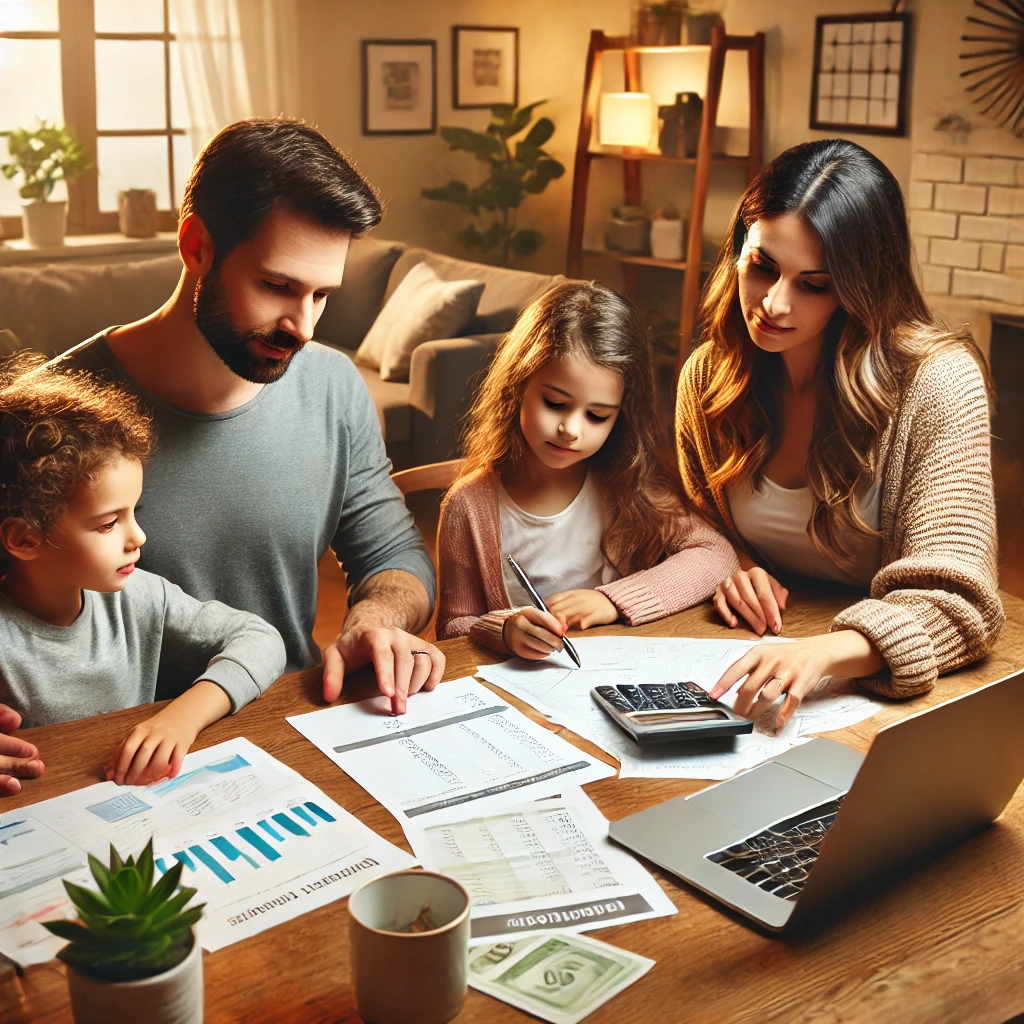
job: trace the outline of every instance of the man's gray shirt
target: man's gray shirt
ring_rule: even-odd
[[[163,578],[136,569],[122,591],[112,593],[82,592],[83,608],[73,624],[58,627],[32,617],[0,593],[0,701],[13,707],[23,716],[23,727],[46,725],[153,702],[155,696],[161,652],[165,642],[192,653],[205,665],[189,683],[205,678],[219,685],[230,697],[233,713],[263,692],[282,672],[286,658],[279,632],[256,616],[215,602],[199,602]]]
[[[155,412],[158,449],[144,470],[144,485],[137,518],[148,538],[140,556],[143,567],[168,578],[200,601],[214,599],[257,614],[279,630],[285,642],[289,670],[318,664],[321,653],[312,636],[316,609],[319,559],[330,546],[344,567],[350,598],[365,579],[385,569],[405,570],[421,580],[432,604],[435,593],[434,570],[422,539],[392,480],[375,406],[353,363],[341,353],[313,342],[301,349],[280,381],[267,385],[246,405],[220,414],[193,414],[171,406],[136,386],[112,353],[104,332],[68,353],[74,363],[131,386]]]

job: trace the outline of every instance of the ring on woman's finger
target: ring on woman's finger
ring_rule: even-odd
[[[429,651],[419,650],[414,650],[409,653],[413,656],[421,655],[425,656],[430,657]]]

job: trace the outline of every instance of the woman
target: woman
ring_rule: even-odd
[[[904,205],[898,184],[884,165],[861,147],[844,140],[824,140],[793,147],[764,168],[744,193],[707,289],[703,307],[704,339],[681,374],[675,423],[683,487],[696,507],[734,542],[742,569],[721,581],[714,605],[731,627],[742,617],[759,633],[780,631],[788,593],[776,577],[786,572],[870,588],[870,595],[837,615],[828,634],[779,645],[759,645],[729,668],[711,692],[716,697],[745,676],[735,707],[754,716],[786,694],[777,722],[782,726],[824,675],[856,677],[868,688],[890,697],[907,697],[929,690],[938,675],[987,654],[1004,620],[997,588],[996,538],[986,370],[972,339],[935,323],[914,279]]]

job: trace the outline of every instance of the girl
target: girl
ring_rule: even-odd
[[[784,645],[759,645],[729,668],[711,693],[716,697],[745,676],[735,709],[753,716],[786,694],[778,719],[782,725],[824,675],[858,677],[866,687],[894,698],[928,691],[938,675],[988,653],[1004,619],[997,587],[996,541],[986,372],[972,338],[937,325],[915,283],[903,199],[893,175],[872,155],[852,142],[835,139],[802,144],[782,154],[756,177],[741,199],[706,293],[703,309],[704,343],[691,355],[680,378],[676,422],[679,465],[687,497],[741,549],[741,570],[725,575],[715,593],[715,607],[731,627],[742,617],[759,633],[780,631],[789,593],[777,577],[793,573],[870,589],[870,595],[838,614],[829,633]]]
[[[731,546],[705,523],[684,513],[678,484],[663,458],[650,344],[640,314],[622,295],[597,283],[564,281],[527,307],[501,343],[470,411],[464,472],[443,501],[439,530],[440,591],[437,634],[443,638],[466,634],[495,650],[539,660],[559,648],[566,629],[623,621],[633,625],[660,618],[708,598],[721,578],[738,567]],[[506,554],[514,555],[550,608],[547,614],[534,609],[507,566]]]

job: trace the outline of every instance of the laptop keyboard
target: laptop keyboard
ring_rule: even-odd
[[[693,682],[680,683],[603,686],[596,687],[596,692],[610,704],[623,712],[688,709],[705,707],[712,708],[722,706],[709,696],[708,692]]]
[[[776,823],[739,843],[706,855],[708,859],[737,874],[775,896],[791,900],[800,895],[810,871],[817,859],[823,841],[834,821],[844,798],[844,794],[834,799]]]

